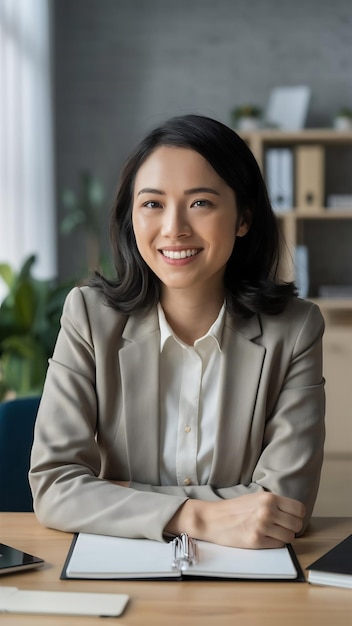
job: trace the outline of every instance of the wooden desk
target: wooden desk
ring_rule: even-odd
[[[25,572],[1,577],[0,584],[25,589],[127,593],[131,599],[121,618],[111,618],[109,622],[124,626],[260,626],[352,626],[352,590],[314,586],[307,583],[291,583],[207,581],[170,582],[126,581],[60,581],[59,577],[73,535],[43,528],[31,513],[0,513],[0,541],[43,558],[47,562],[41,570]],[[294,547],[303,569],[309,564],[352,532],[352,518],[315,518],[304,537],[296,540]],[[0,616],[1,625],[22,626],[96,626],[108,623],[100,618],[88,617],[22,616],[14,614]]]

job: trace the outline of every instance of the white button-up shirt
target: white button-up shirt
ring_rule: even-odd
[[[217,426],[220,397],[219,381],[222,355],[221,344],[225,313],[225,304],[221,309],[218,317],[205,336],[196,340],[193,346],[187,345],[176,336],[166,320],[163,310],[159,303],[158,312],[161,336],[160,351],[160,413],[161,417],[160,448],[160,476],[162,485],[190,485],[206,484],[209,478]]]

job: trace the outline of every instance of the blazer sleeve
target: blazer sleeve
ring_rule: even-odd
[[[36,422],[29,477],[37,518],[46,526],[69,532],[88,532],[129,537],[143,537],[162,541],[164,526],[188,497],[184,494],[169,495],[158,493],[148,493],[115,485],[100,477],[101,463],[97,439],[97,401],[95,389],[95,353],[85,301],[79,288],[75,288],[67,297],[62,316],[61,327],[53,356],[50,361],[42,397]]]
[[[322,465],[325,436],[325,382],[322,371],[322,340],[324,329],[324,319],[318,307],[311,302],[303,321],[298,325],[291,355],[278,397],[267,419],[264,433],[263,450],[253,474],[253,480],[272,492],[296,499],[304,503],[307,508],[302,533],[306,527],[312,514],[318,490]]]

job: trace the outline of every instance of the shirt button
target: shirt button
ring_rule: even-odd
[[[191,426],[187,425],[186,425],[184,429],[186,433],[192,432],[191,431]]]
[[[185,486],[187,486],[191,485],[191,479],[189,478],[185,478],[184,481],[183,480]]]

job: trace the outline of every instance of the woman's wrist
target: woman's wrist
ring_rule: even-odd
[[[185,532],[193,537],[201,538],[201,530],[204,525],[204,518],[207,502],[198,500],[189,499],[180,507],[165,527],[165,532],[175,535]]]

